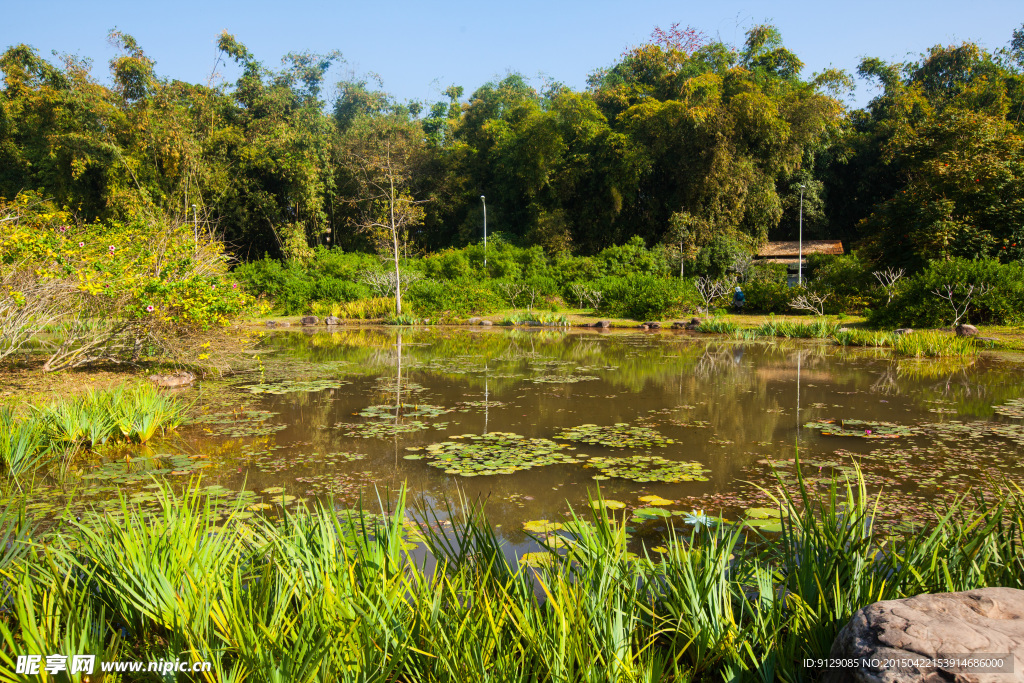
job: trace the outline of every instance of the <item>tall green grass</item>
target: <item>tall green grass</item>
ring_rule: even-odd
[[[898,355],[918,358],[951,357],[968,357],[978,355],[979,347],[972,337],[961,337],[948,333],[936,331],[920,331],[896,336],[892,344],[893,351]]]
[[[761,336],[792,338],[827,338],[835,334],[840,324],[819,318],[810,323],[769,320],[757,328]]]
[[[175,429],[183,423],[186,407],[179,399],[162,394],[149,383],[100,391],[90,390],[82,395],[63,399],[33,410],[29,415],[19,419],[9,408],[0,408],[0,474],[5,475],[20,485],[21,478],[58,456],[69,455],[81,449],[93,449],[109,442],[122,441],[145,443],[158,434]]]
[[[13,670],[17,655],[72,651],[129,659],[177,658],[214,662],[210,677],[178,680],[243,681],[561,681],[808,680],[815,675],[801,668],[804,657],[826,657],[837,632],[856,610],[876,600],[993,585],[1024,586],[1024,497],[1007,491],[995,503],[959,500],[932,524],[910,535],[889,535],[874,527],[875,502],[859,478],[818,493],[778,494],[783,531],[767,539],[739,524],[668,533],[663,553],[648,552],[627,534],[626,521],[602,512],[572,517],[536,569],[515,562],[479,509],[466,503],[439,532],[436,525],[413,532],[402,498],[391,515],[345,514],[328,505],[272,519],[220,520],[200,495],[162,490],[157,514],[144,514],[124,501],[122,515],[83,520],[29,553],[23,536],[16,541],[20,551],[0,565],[7,591],[0,617],[0,669]],[[422,539],[433,561],[428,565],[413,558],[410,540]]]
[[[734,334],[739,328],[736,323],[716,317],[703,321],[696,327],[696,331],[703,333]]]
[[[878,348],[887,348],[891,347],[896,335],[890,332],[882,332],[863,330],[847,330],[839,331],[837,330],[833,336],[837,344],[843,346],[873,347]]]

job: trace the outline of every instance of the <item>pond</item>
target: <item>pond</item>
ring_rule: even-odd
[[[437,510],[466,501],[485,501],[489,519],[512,545],[523,543],[531,521],[563,519],[570,508],[584,512],[597,489],[638,523],[660,528],[668,514],[679,520],[696,509],[733,519],[772,504],[768,493],[792,484],[797,453],[813,486],[852,472],[856,462],[872,490],[889,489],[880,514],[893,522],[928,518],[938,503],[970,488],[987,492],[1021,478],[1020,455],[1024,449],[1024,365],[1019,357],[988,353],[968,362],[893,360],[885,350],[840,348],[826,341],[744,341],[679,332],[598,332],[547,328],[505,329],[351,327],[334,332],[272,331],[257,352],[257,369],[180,391],[191,402],[195,422],[133,457],[90,463],[81,475],[95,502],[117,489],[127,489],[136,503],[153,503],[153,472],[184,480],[201,471],[204,489],[220,501],[242,500],[257,515],[332,497],[339,506],[378,505],[406,485],[412,503]],[[59,502],[36,498],[39,512],[55,511]]]

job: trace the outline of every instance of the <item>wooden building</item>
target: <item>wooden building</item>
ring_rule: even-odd
[[[755,262],[786,264],[790,279],[790,284],[795,284],[800,258],[800,243],[796,241],[778,241],[774,242],[768,242],[760,248],[754,258]],[[844,251],[841,240],[803,240],[802,251],[804,266],[806,268],[807,257],[812,254],[843,255]]]

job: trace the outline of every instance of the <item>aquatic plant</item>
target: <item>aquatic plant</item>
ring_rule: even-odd
[[[938,357],[970,357],[979,354],[979,347],[973,338],[957,336],[953,334],[936,331],[921,331],[896,336],[892,344],[893,352],[900,356],[933,358]]]
[[[685,531],[668,524],[663,536],[637,545],[626,520],[596,498],[588,515],[527,523],[525,530],[539,541],[537,551],[511,556],[479,507],[463,500],[439,516],[407,514],[401,494],[385,515],[324,505],[270,517],[247,514],[240,502],[221,519],[199,491],[177,495],[164,485],[155,490],[155,506],[146,511],[122,498],[120,515],[96,514],[31,542],[47,552],[33,552],[22,522],[8,512],[0,513],[0,557],[7,617],[0,621],[0,667],[13,671],[19,655],[61,650],[68,642],[102,660],[150,657],[212,662],[211,680],[354,681],[376,680],[435,681],[488,680],[560,681],[801,680],[805,658],[827,657],[836,634],[857,609],[876,601],[983,586],[1024,587],[1024,496],[1013,488],[987,504],[963,499],[940,511],[935,523],[905,533],[879,534],[873,523],[878,499],[868,495],[859,472],[815,495],[801,482],[796,494],[780,491],[774,507],[748,509],[738,524],[719,523],[701,510],[692,512]],[[666,510],[654,507],[635,510],[634,516],[664,523]],[[411,554],[420,545],[434,560],[430,570]]]
[[[703,333],[733,334],[739,329],[737,324],[733,322],[724,320],[718,316],[701,322],[696,329],[696,331]]]

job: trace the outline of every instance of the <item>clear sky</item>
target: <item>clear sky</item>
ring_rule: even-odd
[[[226,2],[191,0],[164,2],[95,0],[8,2],[0,13],[0,47],[27,42],[49,59],[53,50],[94,59],[94,73],[106,80],[108,60],[115,54],[105,37],[113,26],[134,36],[156,64],[158,75],[194,82],[207,82],[216,59],[215,39],[222,30],[231,32],[268,66],[276,67],[287,51],[341,52],[346,62],[330,74],[334,82],[346,74],[373,72],[382,77],[385,89],[401,99],[438,100],[448,84],[464,85],[467,95],[481,84],[515,70],[541,84],[546,77],[580,89],[593,69],[609,65],[627,48],[645,41],[655,26],[690,25],[729,43],[741,44],[747,27],[768,21],[780,28],[786,45],[805,62],[808,73],[832,66],[854,71],[862,56],[901,60],[915,57],[932,45],[974,41],[990,49],[1006,46],[1014,29],[1024,24],[1024,0],[861,0],[856,2],[796,1],[791,2],[654,0],[615,2],[608,0],[524,0],[501,3],[452,0],[448,2],[377,0],[320,2],[312,0]],[[854,103],[868,102],[873,91],[860,81]],[[220,67],[221,76],[234,78],[235,69]]]

